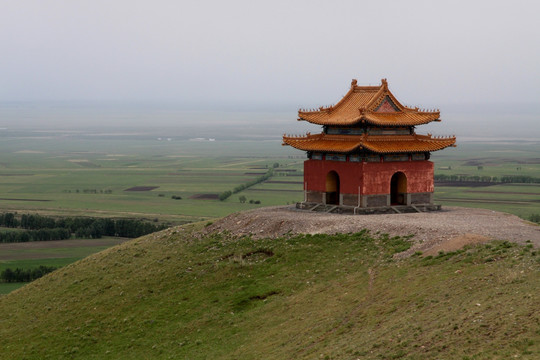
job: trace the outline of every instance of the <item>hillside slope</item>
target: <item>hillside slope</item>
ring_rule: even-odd
[[[395,259],[394,255],[410,247],[413,239],[380,235],[364,231],[353,234],[288,235],[276,238],[239,237],[227,231],[212,233],[207,230],[218,223],[201,229],[202,225],[171,229],[119,245],[59,270],[0,299],[0,335],[2,339],[2,358],[13,359],[109,358],[242,359],[314,359],[406,359],[505,359],[509,358],[536,359],[540,357],[540,255],[531,243],[519,245],[502,240],[435,256]]]

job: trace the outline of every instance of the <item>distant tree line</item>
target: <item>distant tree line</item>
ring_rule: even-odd
[[[49,266],[45,266],[41,265],[41,266],[35,268],[29,269],[25,269],[17,268],[15,269],[7,268],[0,273],[0,281],[8,283],[21,282],[30,282],[43,276],[57,269],[56,267]]]
[[[17,242],[59,240],[69,239],[73,235],[77,238],[100,238],[104,236],[110,236],[132,238],[141,236],[164,229],[168,226],[164,225],[158,225],[137,219],[84,218],[80,217],[57,218],[31,214],[24,214],[18,218],[15,213],[4,213],[0,215],[0,226],[11,228],[20,228],[28,231],[18,231],[0,232],[0,242]]]
[[[0,243],[9,243],[22,242],[39,241],[62,240],[71,238],[71,233],[68,229],[56,228],[51,229],[30,230],[26,231],[18,231],[0,232]]]
[[[540,183],[540,178],[530,176],[522,175],[504,175],[500,177],[492,176],[480,176],[476,175],[472,176],[466,175],[455,175],[437,174],[433,176],[435,181],[463,182],[477,182],[500,183]]]
[[[253,180],[249,182],[236,186],[232,191],[230,190],[223,192],[219,194],[219,200],[222,201],[226,200],[228,198],[232,195],[242,191],[257,184],[261,183],[267,180],[271,177],[273,176],[273,169],[269,169],[264,175],[260,176]]]

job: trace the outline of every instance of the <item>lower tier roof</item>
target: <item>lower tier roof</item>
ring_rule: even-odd
[[[310,151],[342,153],[348,153],[360,150],[365,150],[380,154],[399,153],[430,152],[440,150],[450,146],[455,146],[456,137],[433,137],[430,135],[420,135],[416,134],[408,135],[330,135],[323,133],[313,135],[308,133],[306,136],[283,136],[283,145],[289,145],[299,150]]]

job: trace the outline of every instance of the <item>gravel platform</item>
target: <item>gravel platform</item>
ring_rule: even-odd
[[[363,229],[367,229],[374,233],[379,232],[394,235],[413,235],[414,246],[400,256],[406,256],[421,250],[425,255],[436,254],[440,251],[449,251],[458,249],[467,244],[486,242],[493,239],[507,240],[521,244],[531,242],[536,248],[540,248],[540,226],[521,219],[515,215],[484,209],[456,207],[445,207],[440,211],[421,213],[367,215],[348,215],[311,212],[297,209],[293,206],[282,206],[280,207],[268,207],[232,214],[215,222],[203,230],[208,233],[224,231],[228,231],[236,235],[250,235],[254,238],[279,237],[286,234],[307,233],[312,234],[323,233],[327,234],[357,232]]]

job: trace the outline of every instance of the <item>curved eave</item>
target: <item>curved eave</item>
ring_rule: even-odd
[[[348,153],[358,149],[365,149],[380,154],[429,152],[441,150],[447,147],[455,146],[456,137],[440,138],[423,135],[391,136],[336,136],[321,134],[316,135],[310,135],[303,137],[283,137],[283,145],[288,145],[300,150],[307,151],[313,151],[343,153]]]
[[[431,113],[425,112],[409,112],[387,113],[369,113],[357,116],[357,117],[347,119],[331,118],[326,114],[322,112],[312,113],[299,113],[299,120],[303,120],[317,125],[342,126],[348,126],[357,124],[363,121],[371,125],[392,127],[397,126],[414,126],[426,124],[435,121],[440,121],[440,112],[435,112]]]
[[[362,119],[362,115],[357,117],[349,119],[333,119],[328,117],[321,113],[316,114],[307,114],[301,115],[299,111],[299,120],[307,121],[313,124],[320,125],[353,125],[360,122]]]
[[[435,121],[439,121],[440,113],[438,112],[429,113],[425,112],[401,112],[397,113],[372,113],[366,114],[361,118],[370,124],[381,126],[414,126],[426,124]]]
[[[336,152],[334,153],[348,153],[360,148],[361,146],[361,141],[354,139],[349,140],[339,139],[334,140],[326,138],[320,135],[301,137],[283,137],[283,141],[282,145],[288,145],[300,150],[307,151]]]
[[[430,152],[441,150],[448,147],[455,146],[456,139],[455,137],[441,138],[433,138],[429,136],[417,135],[412,139],[403,140],[395,139],[390,140],[378,139],[368,140],[362,143],[363,147],[373,152],[381,154],[398,153]]]

